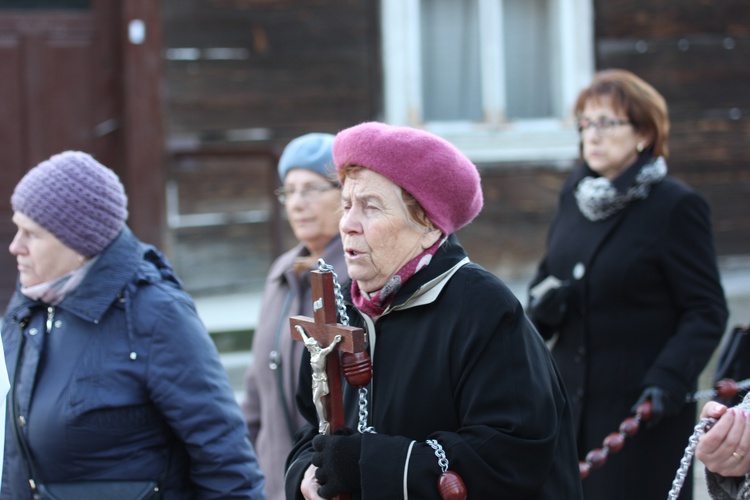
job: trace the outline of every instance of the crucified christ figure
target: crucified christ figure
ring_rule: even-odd
[[[326,370],[326,357],[342,339],[342,335],[336,335],[330,345],[322,349],[316,339],[305,334],[304,329],[299,325],[294,326],[304,340],[304,344],[310,353],[311,357],[310,362],[312,369],[312,397],[318,414],[319,424],[319,434],[326,434],[328,431],[329,424],[325,406],[323,402],[323,397],[329,394],[328,376]]]

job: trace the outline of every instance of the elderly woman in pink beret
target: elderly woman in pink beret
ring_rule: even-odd
[[[330,435],[318,435],[317,414],[311,396],[311,371],[309,354],[303,356],[297,400],[307,423],[288,459],[286,475],[287,498],[320,499],[348,493],[351,498],[386,499],[409,498],[432,499],[486,498],[581,499],[581,488],[569,404],[559,376],[542,339],[525,316],[521,304],[499,279],[471,261],[453,233],[473,220],[484,205],[479,174],[474,164],[449,142],[421,130],[370,122],[341,131],[334,140],[333,155],[342,188],[343,216],[339,224],[350,282],[343,295],[351,325],[365,329],[373,374],[366,392],[344,384],[344,409],[347,428]]]

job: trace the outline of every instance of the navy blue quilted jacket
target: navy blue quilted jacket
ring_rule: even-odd
[[[263,498],[264,481],[246,434],[244,422],[215,347],[198,316],[191,297],[183,291],[168,262],[156,249],[139,241],[127,227],[99,257],[82,283],[53,308],[15,292],[4,316],[2,332],[6,361],[15,396],[9,398],[5,445],[5,458],[0,499],[31,499],[27,470],[20,456],[13,425],[14,421],[24,423],[17,428],[31,450],[38,483],[103,480],[160,480],[164,498]]]

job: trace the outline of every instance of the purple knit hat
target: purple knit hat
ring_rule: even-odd
[[[480,177],[476,167],[467,157],[448,141],[422,130],[406,127],[393,126],[377,122],[366,122],[344,130],[336,135],[333,145],[333,158],[338,172],[350,165],[358,165],[374,171],[387,178],[412,195],[421,205],[430,221],[447,235],[470,223],[481,210],[483,203]]]
[[[115,173],[98,162],[88,154],[77,151],[67,151],[53,156],[30,170],[16,186],[11,198],[12,209],[28,217],[51,233],[64,244],[87,258],[101,253],[115,238],[123,228],[128,215],[127,200],[123,186]]]

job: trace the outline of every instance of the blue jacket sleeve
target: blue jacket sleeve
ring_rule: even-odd
[[[170,288],[168,293],[148,303],[140,302],[140,308],[155,308],[154,314],[137,313],[140,318],[158,318],[150,324],[141,324],[139,328],[151,328],[153,339],[149,353],[149,366],[147,380],[149,395],[176,435],[183,443],[190,457],[190,476],[198,499],[225,499],[236,498],[264,499],[264,480],[253,449],[248,439],[241,413],[215,346],[198,316],[192,301],[186,293]]]

